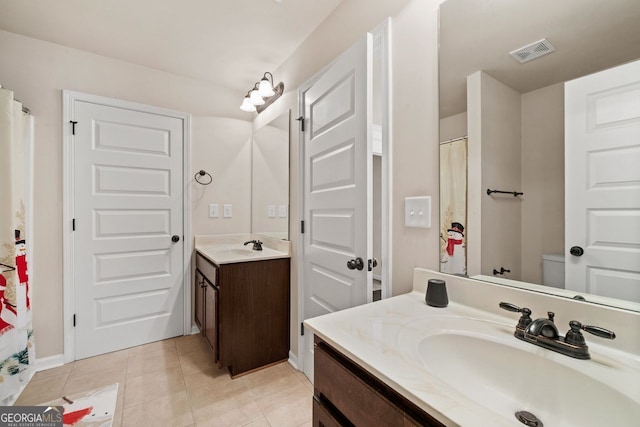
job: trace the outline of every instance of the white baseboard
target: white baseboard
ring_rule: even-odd
[[[42,358],[36,358],[35,365],[35,371],[37,372],[57,367],[64,365],[64,354],[60,354],[58,355],[50,356]]]
[[[197,325],[195,323],[193,324],[192,325],[191,333],[192,335],[199,334],[201,332]]]
[[[289,353],[289,357],[288,361],[290,365],[292,365],[293,368],[297,370],[300,370],[298,366],[297,360],[297,356],[293,353],[290,350]]]

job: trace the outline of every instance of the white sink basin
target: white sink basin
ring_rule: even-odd
[[[518,340],[513,336],[513,325],[459,317],[437,317],[407,325],[399,334],[400,348],[409,348],[407,356],[421,364],[434,376],[466,398],[514,422],[515,426],[520,425],[513,415],[518,411],[527,411],[534,414],[546,426],[640,426],[640,385],[632,383],[631,378],[638,378],[638,372],[612,359],[594,355],[592,350],[592,360],[579,360],[555,353]]]
[[[219,264],[234,263],[239,262],[263,260],[288,257],[287,253],[282,252],[272,249],[263,246],[263,250],[259,251],[253,250],[251,244],[245,246],[241,244],[219,244],[217,245],[210,245],[199,247],[198,251],[207,257],[212,261]]]

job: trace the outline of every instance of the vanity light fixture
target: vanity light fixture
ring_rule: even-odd
[[[273,86],[273,75],[269,72],[265,72],[260,82],[256,82],[253,88],[249,90],[240,107],[241,111],[252,112],[256,111],[260,113],[281,96],[284,90],[284,85],[281,81],[277,86]]]

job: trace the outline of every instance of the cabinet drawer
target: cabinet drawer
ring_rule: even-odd
[[[217,267],[200,254],[196,252],[196,267],[207,279],[210,282],[214,285],[218,285],[217,272]]]
[[[315,340],[314,363],[314,395],[323,408],[317,408],[330,413],[334,419],[343,420],[343,416],[347,421],[339,424],[373,427],[398,427],[423,426],[444,427],[441,423],[416,405],[316,336]]]
[[[312,427],[342,427],[350,424],[342,423],[335,418],[328,408],[327,408],[321,403],[317,397],[313,397],[313,416]]]
[[[324,343],[317,343],[314,354],[314,379],[316,395],[329,400],[336,409],[348,419],[353,421],[358,420],[355,425],[388,427],[404,425],[404,415],[392,404],[367,383],[353,374],[350,370],[337,360],[333,349]]]

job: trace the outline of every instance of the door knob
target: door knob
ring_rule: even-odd
[[[177,235],[173,235],[171,238],[171,241],[174,243],[178,242],[180,239],[181,238]]]
[[[584,249],[578,246],[574,246],[570,248],[570,254],[578,257],[583,255],[584,253]]]
[[[353,259],[348,261],[347,264],[348,269],[352,270],[356,269],[361,271],[364,267],[364,262],[362,258],[358,257],[359,258]]]

